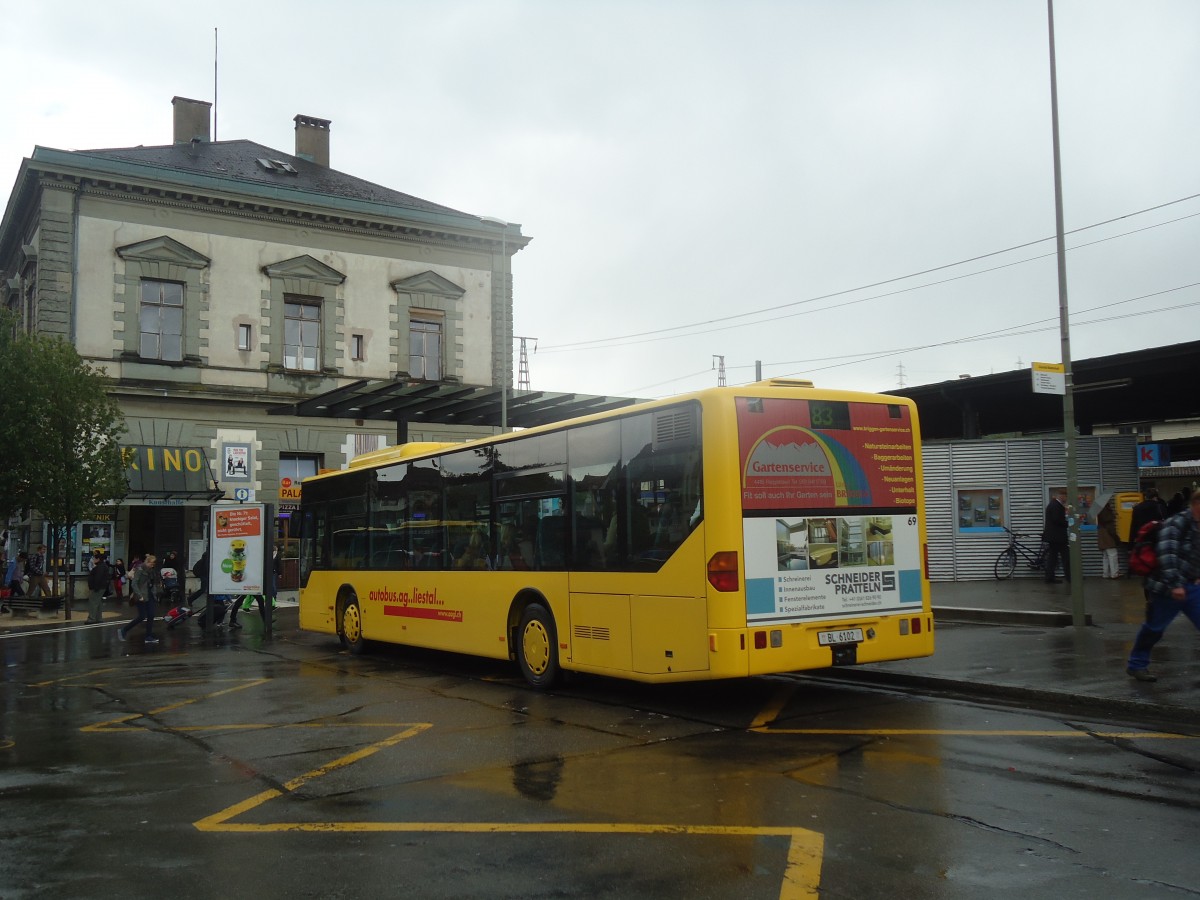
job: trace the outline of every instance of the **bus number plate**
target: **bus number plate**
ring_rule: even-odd
[[[819,645],[824,646],[839,644],[863,642],[863,633],[862,629],[855,628],[846,630],[821,632],[818,633],[818,641]]]

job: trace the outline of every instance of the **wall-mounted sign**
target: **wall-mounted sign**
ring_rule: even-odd
[[[175,499],[187,497],[207,497],[220,494],[215,488],[204,450],[199,447],[178,447],[143,445],[121,447],[122,458],[125,464],[131,497],[142,499],[153,497],[160,499]]]
[[[280,482],[279,497],[280,501],[294,501],[298,502],[301,498],[301,491],[300,482],[287,477],[283,477]]]
[[[1138,444],[1137,449],[1137,467],[1144,468],[1167,466],[1171,465],[1170,445],[1153,443],[1151,444]]]

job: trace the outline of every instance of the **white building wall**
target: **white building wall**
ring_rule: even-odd
[[[335,291],[344,304],[344,318],[334,347],[323,347],[323,362],[354,378],[391,378],[397,370],[393,340],[398,338],[402,361],[407,355],[407,315],[390,283],[431,270],[466,291],[460,302],[462,335],[454,334],[454,322],[448,318],[445,339],[446,373],[457,374],[454,366],[456,347],[461,345],[461,376],[466,383],[491,383],[491,277],[486,269],[328,249],[307,243],[260,240],[152,223],[118,222],[107,218],[80,216],[79,227],[80,293],[77,347],[83,356],[109,360],[123,348],[123,340],[114,334],[114,317],[122,312],[124,303],[138,301],[124,296],[124,286],[117,283],[126,269],[115,248],[166,235],[212,260],[200,277],[208,286],[209,308],[201,323],[200,338],[207,338],[207,346],[186,348],[218,371],[203,373],[205,383],[259,386],[270,353],[262,346],[268,324],[267,301],[263,299],[271,284],[262,267],[307,254],[347,276]],[[348,335],[359,332],[366,337],[366,358],[361,363],[349,360]],[[236,325],[241,322],[254,324],[252,351],[237,351]],[[200,315],[200,306],[189,295],[185,314]],[[109,375],[120,377],[120,363],[114,360]]]

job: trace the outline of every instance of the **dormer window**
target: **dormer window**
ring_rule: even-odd
[[[294,175],[298,174],[298,170],[290,164],[281,160],[275,160],[264,158],[257,158],[258,164],[264,169],[271,172]]]

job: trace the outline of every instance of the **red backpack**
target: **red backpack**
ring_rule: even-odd
[[[1129,573],[1141,576],[1149,576],[1155,574],[1159,568],[1159,562],[1156,548],[1161,522],[1156,520],[1148,522],[1141,527],[1135,537],[1131,549],[1128,564]]]

